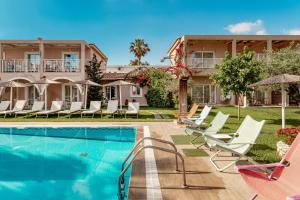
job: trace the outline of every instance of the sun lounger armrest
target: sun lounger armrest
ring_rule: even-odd
[[[223,141],[217,138],[213,137],[213,136],[208,134],[204,134],[204,137],[207,139],[215,141],[223,144],[225,145],[228,144]]]
[[[300,200],[300,195],[297,195],[293,196],[289,196],[285,199],[288,200]]]
[[[236,166],[237,168],[237,170],[250,169],[255,169],[268,168],[279,167],[283,167],[285,166],[281,163],[272,163],[268,164],[261,164],[245,165],[240,165]]]

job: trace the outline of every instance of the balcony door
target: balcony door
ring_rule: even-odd
[[[23,70],[25,71],[32,72],[38,72],[38,70],[40,62],[40,54],[37,52],[27,52],[25,55],[25,59],[27,63],[27,70]]]
[[[64,70],[67,72],[75,72],[79,71],[79,56],[77,52],[66,52],[64,53],[63,54],[64,66]]]
[[[192,66],[194,66],[200,68],[212,68],[214,63],[214,59],[213,61],[214,56],[214,52],[208,51],[197,51],[192,54]]]

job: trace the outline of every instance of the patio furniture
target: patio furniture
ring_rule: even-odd
[[[88,110],[85,110],[81,112],[81,118],[85,115],[92,115],[92,118],[94,118],[95,113],[101,112],[101,101],[90,101],[90,106]]]
[[[206,119],[210,112],[212,108],[213,107],[209,106],[205,105],[198,117],[181,118],[181,122],[187,124],[192,127],[199,127],[203,125],[204,124],[204,120]]]
[[[6,115],[10,114],[10,115],[16,112],[21,111],[23,110],[27,101],[25,100],[17,100],[17,102],[15,104],[14,108],[11,110],[7,110],[0,112],[0,115],[4,115],[4,119],[6,116]]]
[[[82,110],[83,102],[72,102],[69,110],[63,110],[58,112],[58,116],[59,118],[61,114],[69,116],[70,119],[71,115]]]
[[[289,150],[282,159],[279,163],[265,164],[249,165],[245,165],[237,166],[238,170],[242,177],[249,187],[255,191],[256,195],[251,199],[254,199],[258,196],[268,200],[289,199],[299,199],[300,189],[300,179],[299,175],[300,163],[300,133],[293,142]],[[268,173],[263,169],[269,169],[274,169]]]
[[[192,136],[193,132],[194,133],[198,134],[190,141],[193,145],[195,145],[194,141],[200,137],[204,137],[205,140],[205,136],[208,135],[213,136],[211,135],[216,135],[218,131],[220,131],[224,126],[229,117],[229,114],[225,114],[220,111],[217,114],[206,129],[204,130],[199,129],[195,129],[191,127],[187,127],[185,131],[186,134]],[[203,143],[197,146],[197,148],[198,148],[204,145],[206,142]]]
[[[105,111],[101,113],[101,118],[103,114],[108,115],[112,115],[114,119],[114,115],[118,112],[118,100],[109,100],[108,102],[107,109]]]
[[[248,152],[252,147],[254,145],[257,138],[261,132],[263,126],[265,122],[265,120],[263,120],[259,122],[255,120],[248,115],[247,115],[242,123],[236,132],[233,138],[229,141],[227,143],[222,140],[225,137],[214,137],[219,135],[220,134],[210,135],[204,135],[206,141],[209,146],[217,150],[217,152],[210,157],[210,160],[214,167],[219,171],[223,171],[228,168],[234,164],[239,160],[244,157],[245,157]],[[224,151],[232,153],[232,154],[237,156],[237,158],[225,166],[221,168],[217,166],[216,161],[218,161],[213,159],[218,156],[218,154],[223,151]]]
[[[126,119],[127,115],[136,115],[137,117],[138,118],[140,106],[139,102],[129,102],[128,105],[128,109],[125,113],[125,117]]]
[[[44,101],[34,101],[33,105],[31,110],[24,110],[15,112],[15,117],[17,117],[17,115],[26,115],[40,111],[42,111],[45,104]]]
[[[5,111],[9,108],[10,104],[10,101],[1,101],[0,104],[0,112]]]
[[[47,119],[50,113],[51,114],[57,113],[62,110],[63,102],[64,101],[52,101],[52,104],[50,110],[46,110],[34,113],[36,114],[36,117],[38,117],[39,115],[43,116],[41,115],[46,115]]]
[[[194,103],[193,104],[189,112],[187,113],[176,113],[175,116],[178,120],[179,123],[182,121],[179,119],[184,118],[190,118],[194,116],[197,111],[197,110],[199,106],[198,104]]]

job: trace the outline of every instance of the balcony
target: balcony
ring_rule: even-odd
[[[66,72],[70,73],[75,72],[80,72],[81,60],[79,59],[66,60],[62,59],[46,59],[41,62],[38,60],[15,59],[10,59],[8,60],[3,60],[0,62],[1,70],[2,73],[21,73],[28,72],[32,73],[41,72]]]
[[[188,66],[192,69],[212,69],[214,68],[216,64],[220,64],[223,60],[223,58],[192,58],[188,59]]]

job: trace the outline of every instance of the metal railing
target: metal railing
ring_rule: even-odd
[[[1,63],[2,69],[1,67],[1,72],[7,73],[24,72],[39,72],[40,65],[40,61],[36,60],[17,59],[8,59],[6,60],[2,60]]]
[[[132,164],[138,155],[146,149],[152,149],[162,151],[173,154],[175,155],[176,163],[176,171],[180,171],[178,169],[178,159],[179,157],[182,163],[183,179],[183,187],[187,187],[186,178],[186,173],[184,159],[182,155],[178,152],[176,146],[172,143],[168,141],[150,137],[145,137],[138,141],[137,143],[132,150],[125,159],[123,163],[122,164],[122,170],[119,176],[118,181],[118,196],[119,200],[123,200],[125,196],[125,184],[124,175],[129,168]],[[152,145],[148,145],[140,147],[135,154],[134,152],[145,139],[152,140],[162,143],[168,144],[172,146],[173,148],[172,150],[170,149]],[[132,158],[129,163],[125,166],[126,163],[133,153],[134,153],[133,157]]]
[[[46,72],[80,72],[80,59],[65,60],[63,59],[45,59],[43,65],[43,71]]]
[[[223,60],[223,58],[189,58],[187,63],[190,68],[203,69],[210,69],[214,68],[216,64],[220,64]]]

